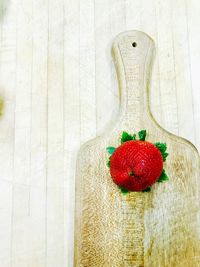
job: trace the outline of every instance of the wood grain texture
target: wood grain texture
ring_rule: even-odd
[[[76,192],[75,259],[75,265],[84,267],[95,266],[182,266],[187,265],[192,267],[200,265],[200,238],[199,233],[200,225],[198,219],[200,207],[198,199],[200,187],[200,164],[198,152],[189,142],[165,131],[154,121],[149,108],[149,93],[150,73],[152,65],[152,57],[154,50],[154,44],[152,39],[144,33],[136,31],[129,31],[118,35],[113,44],[113,55],[117,71],[121,97],[120,112],[116,122],[111,125],[110,129],[96,139],[85,144],[80,151],[77,168]],[[137,132],[141,129],[148,129],[148,141],[153,142],[159,141],[168,143],[169,158],[164,166],[171,180],[165,184],[155,185],[152,193],[142,193],[132,192],[126,197],[121,194],[117,186],[113,183],[106,165],[107,160],[106,145],[117,146],[122,129],[129,132]],[[137,46],[133,47],[132,42],[136,42]]]
[[[81,144],[104,130],[105,126],[110,124],[110,118],[118,116],[119,94],[115,70],[110,52],[112,40],[121,31],[136,29],[146,32],[154,39],[157,51],[152,75],[151,92],[151,109],[155,118],[165,129],[188,139],[200,149],[200,96],[199,83],[200,55],[198,30],[200,23],[200,4],[198,0],[170,1],[148,0],[93,0],[84,2],[79,0],[52,1],[48,0],[0,0],[0,96],[4,102],[4,112],[0,119],[0,267],[21,267],[26,266],[41,267],[54,265],[73,267],[73,250],[75,167],[77,152]]]

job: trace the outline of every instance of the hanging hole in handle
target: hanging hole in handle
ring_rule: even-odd
[[[136,47],[137,45],[136,41],[135,43],[134,41],[132,44],[133,47]]]

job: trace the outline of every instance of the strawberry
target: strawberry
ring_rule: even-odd
[[[110,167],[110,173],[113,180],[120,188],[126,191],[147,191],[156,181],[161,182],[167,180],[168,178],[163,168],[163,162],[166,158],[168,154],[166,151],[166,144],[160,143],[155,143],[155,144],[145,141],[146,131],[139,131],[139,136],[140,140],[135,140],[137,135],[130,135],[125,132],[123,133],[121,141],[122,144],[117,148],[111,147],[108,148],[108,151],[111,155],[109,163]]]

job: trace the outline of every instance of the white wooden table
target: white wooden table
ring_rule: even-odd
[[[200,149],[200,37],[199,33],[200,23],[200,2],[196,0],[170,0],[164,1],[152,0],[14,0],[0,0],[0,95],[4,102],[4,110],[0,120],[0,267],[73,267],[73,229],[75,169],[77,151],[80,144],[102,132],[105,126],[118,109],[118,92],[115,72],[110,53],[111,42],[114,36],[122,31],[136,29],[144,31],[153,37],[156,43],[157,51],[153,72],[151,91],[151,106],[153,114],[159,123],[168,130],[190,140]]]

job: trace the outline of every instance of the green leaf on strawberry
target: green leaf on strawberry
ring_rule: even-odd
[[[145,131],[147,130],[140,130],[142,131],[138,132],[139,140],[144,141],[145,141],[147,132]]]
[[[157,182],[160,183],[164,182],[169,180],[169,178],[166,173],[164,169],[163,170],[160,177]]]
[[[113,147],[109,146],[111,147],[107,147],[107,151],[111,156],[113,154],[116,149],[117,148]]]
[[[157,143],[153,144],[159,149],[162,155],[163,159],[163,161],[166,161],[166,159],[168,155],[168,153],[166,151],[167,147],[166,143],[155,142]]]
[[[110,156],[107,162],[107,167],[110,168],[110,166],[111,156]]]
[[[162,153],[163,159],[163,161],[166,161],[166,159],[169,154],[167,152],[163,152],[165,153]]]
[[[122,144],[127,141],[134,140],[136,139],[136,135],[134,133],[133,135],[129,134],[128,133],[124,131],[122,134],[121,140],[121,144]]]
[[[129,192],[130,191],[125,188],[118,186],[121,191],[121,192],[123,195],[127,195]]]
[[[110,168],[110,158],[107,162],[107,167]]]
[[[156,142],[155,145],[161,152],[161,153],[166,151],[167,147],[166,143],[164,143]]]
[[[151,191],[151,187],[147,187],[146,189],[142,190],[142,192],[150,192]]]
[[[132,136],[132,140],[136,140],[136,134],[133,134]]]

